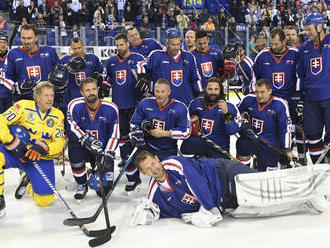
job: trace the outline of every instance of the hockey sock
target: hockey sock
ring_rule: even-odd
[[[321,139],[316,140],[308,139],[308,144],[310,156],[313,163],[313,164],[317,161],[320,156],[324,151],[325,149],[323,140]],[[324,163],[324,159],[320,162],[323,163]]]
[[[2,195],[4,191],[5,176],[4,172],[5,160],[3,153],[0,153],[0,195]]]
[[[84,162],[80,163],[71,163],[72,172],[75,180],[77,184],[85,184],[87,181],[87,172],[86,167]]]
[[[299,159],[303,159],[305,158],[304,143],[305,142],[302,136],[301,132],[296,132],[296,141],[297,147],[298,157]]]
[[[135,165],[131,163],[126,170],[126,176],[128,180],[129,184],[134,184],[134,182],[138,181],[140,179],[139,172],[139,171]]]

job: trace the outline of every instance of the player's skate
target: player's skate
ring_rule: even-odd
[[[15,198],[17,199],[21,199],[26,192],[26,187],[30,181],[29,177],[28,176],[24,171],[20,171],[21,176],[21,180],[20,183],[17,188],[15,192]]]
[[[131,194],[131,193],[139,191],[139,185],[141,184],[141,180],[139,177],[139,179],[133,182],[127,182],[129,183],[125,186],[125,190],[127,194]]]
[[[77,201],[79,203],[83,200],[88,190],[88,188],[86,184],[80,184],[82,185],[78,185],[76,193],[75,193],[74,197]]]
[[[2,195],[0,195],[0,218],[6,214],[5,207],[6,207],[5,202],[4,196]]]

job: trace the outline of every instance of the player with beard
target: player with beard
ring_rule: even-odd
[[[98,158],[100,162],[100,170],[106,179],[105,190],[107,194],[113,181],[114,173],[113,171],[115,150],[118,145],[120,136],[119,125],[119,115],[118,107],[114,103],[98,98],[98,93],[97,80],[90,77],[81,80],[81,94],[83,97],[76,98],[71,101],[68,106],[67,118],[68,126],[68,135],[69,139],[68,148],[69,158],[74,178],[78,186],[77,191],[74,197],[77,200],[82,200],[85,196],[88,190],[87,185],[86,162],[90,162],[92,167]],[[100,191],[96,190],[99,196]]]
[[[223,149],[229,152],[230,144],[230,136],[238,132],[240,128],[240,117],[239,112],[235,106],[225,100],[225,95],[221,82],[218,78],[212,77],[207,81],[204,96],[196,98],[189,104],[189,113],[191,117],[192,134],[188,139],[184,141],[181,147],[181,152],[185,154],[191,154],[199,156],[216,158],[217,157],[228,158],[205,141],[199,136],[199,132],[206,136]]]
[[[143,61],[144,57],[140,54],[130,51],[129,47],[130,45],[126,33],[121,33],[115,36],[115,43],[117,48],[118,54],[108,59],[106,64],[107,78],[112,87],[112,101],[119,107],[119,115],[121,139],[120,144],[120,153],[122,161],[119,165],[121,167],[126,161],[133,148],[128,140],[129,128],[129,122],[134,112],[136,106],[142,97],[139,91],[135,88],[136,80],[131,71],[137,63],[139,61]]]

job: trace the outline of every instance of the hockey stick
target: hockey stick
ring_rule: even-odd
[[[100,156],[97,156],[96,162],[100,184],[102,199],[102,203],[104,211],[106,224],[106,228],[104,233],[102,236],[98,237],[95,238],[89,241],[89,245],[92,247],[95,247],[103,244],[107,242],[111,239],[111,235],[114,230],[117,227],[113,226],[111,228],[110,223],[108,209],[106,197],[105,192],[104,185],[101,172],[100,165]]]
[[[215,143],[214,141],[210,139],[206,136],[204,135],[200,132],[198,132],[198,135],[208,143],[210,144],[216,149],[226,156],[232,160],[239,162],[241,162],[238,159],[233,156],[228,152]]]
[[[57,197],[62,204],[67,210],[70,215],[74,218],[77,218],[77,216],[66,202],[62,196],[55,187],[44,172],[41,168],[37,162],[33,162],[33,165],[35,168],[39,173],[53,192]],[[88,230],[87,228],[82,225],[79,225],[80,229],[83,231],[86,236],[92,237],[96,237],[100,235],[101,233]]]
[[[283,151],[262,138],[258,135],[252,130],[250,129],[246,130],[257,139],[270,148],[275,151],[286,157],[287,157],[287,154]],[[293,161],[296,167],[298,163],[300,166],[304,166],[302,165],[296,161],[298,159],[294,158]]]
[[[322,163],[321,162],[326,155],[330,149],[330,143],[326,146],[325,150],[320,156],[315,163],[316,164]]]
[[[63,222],[64,225],[71,226],[78,226],[95,222],[95,221],[99,215],[102,210],[103,206],[103,204],[101,204],[93,216],[84,218],[73,218],[65,219]],[[135,147],[130,156],[123,167],[116,179],[112,187],[106,196],[105,198],[106,202],[110,197],[112,193],[118,184],[122,176],[124,175],[125,171],[130,164],[133,159],[138,148],[136,147]]]

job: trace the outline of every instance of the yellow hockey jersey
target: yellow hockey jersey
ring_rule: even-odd
[[[60,155],[63,150],[65,141],[64,130],[64,114],[54,106],[45,113],[41,113],[36,102],[32,100],[20,100],[7,110],[0,115],[0,138],[1,142],[6,143],[12,141],[13,137],[10,133],[9,128],[10,125],[19,125],[23,126],[27,129],[30,136],[30,139],[33,143],[37,141],[43,141],[48,145],[49,151],[47,156],[43,156],[40,158],[50,160]],[[32,145],[28,145],[29,149]]]

